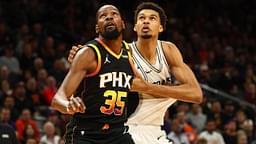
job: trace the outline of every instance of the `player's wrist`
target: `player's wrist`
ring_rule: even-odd
[[[58,111],[59,111],[64,114],[70,114],[71,110],[69,107],[70,103],[70,100],[59,99],[58,101],[58,105],[60,106],[57,107]]]

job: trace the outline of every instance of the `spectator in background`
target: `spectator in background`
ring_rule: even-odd
[[[27,42],[23,44],[22,47],[22,52],[19,58],[20,64],[21,69],[24,70],[32,70],[33,66],[33,62],[37,55],[35,53],[32,47],[31,43]]]
[[[63,80],[66,74],[68,69],[67,69],[65,65],[65,61],[62,60],[64,59],[56,59],[54,62],[53,68],[51,72],[50,70],[50,74],[56,79],[57,83],[57,85],[61,85],[60,84]]]
[[[225,143],[230,144],[236,144],[237,142],[237,131],[236,122],[232,120],[230,121],[225,124],[223,136]]]
[[[29,33],[30,31],[29,27],[27,23],[24,23],[20,25],[18,29],[16,34],[16,38],[17,44],[15,50],[19,57],[20,55],[21,57],[22,51],[23,53],[23,48],[24,44],[28,42],[31,37]]]
[[[235,97],[243,100],[244,99],[244,95],[242,89],[240,89],[238,84],[232,84],[232,85],[228,93],[233,96]]]
[[[20,111],[26,108],[30,109],[30,111],[34,111],[33,101],[32,100],[30,96],[29,98],[26,94],[26,90],[25,85],[23,81],[22,81],[18,82],[18,83],[13,94],[13,97],[14,95],[16,101],[15,106],[17,109],[18,110]]]
[[[8,108],[10,109],[11,113],[11,121],[16,121],[19,115],[19,111],[15,108],[15,98],[12,96],[6,96],[3,103],[3,107]]]
[[[197,144],[208,144],[206,139],[202,138],[199,138],[196,143]]]
[[[0,103],[1,105],[3,101],[6,96],[11,95],[12,95],[13,91],[11,88],[8,80],[3,80],[1,81],[0,82],[1,82],[0,97]]]
[[[43,144],[59,144],[60,140],[60,136],[56,134],[55,129],[55,127],[52,122],[48,121],[44,124],[44,129],[45,135],[42,136],[40,140],[40,143]]]
[[[188,119],[191,123],[196,129],[198,133],[202,131],[204,128],[206,122],[206,118],[207,118],[205,114],[202,113],[202,111],[201,106],[197,104],[193,104],[192,107],[191,112],[187,114],[187,117]]]
[[[35,76],[36,76],[38,72],[42,69],[44,69],[44,62],[42,58],[40,57],[36,57],[33,62],[32,74]]]
[[[237,144],[250,144],[248,142],[246,133],[242,130],[240,130],[239,132],[238,130]]]
[[[34,138],[28,138],[25,143],[26,144],[38,144],[37,140]]]
[[[4,51],[4,55],[0,57],[0,67],[4,66],[5,65],[9,68],[10,72],[16,75],[21,75],[21,73],[20,64],[18,60],[14,55],[13,46],[10,44],[9,44],[5,46]]]
[[[43,58],[45,66],[45,68],[49,69],[52,68],[53,62],[55,59],[55,39],[51,36],[47,36],[45,40],[43,46],[40,50],[41,50],[40,52],[40,56]]]
[[[47,85],[48,71],[47,70],[43,68],[44,69],[40,69],[37,73],[37,75],[36,79],[38,82],[38,87],[40,94],[43,94],[43,91],[46,85]]]
[[[0,81],[7,80],[9,83],[11,88],[12,87],[16,84],[15,83],[20,79],[16,78],[18,77],[16,76],[12,73],[11,74],[9,68],[5,65],[0,67],[1,68],[0,71]]]
[[[49,114],[47,116],[47,121],[48,121],[54,124],[55,128],[55,133],[59,135],[60,135],[64,134],[66,129],[65,128],[65,124],[68,124],[66,123],[70,120],[68,120],[64,122],[63,123],[64,118],[60,118],[60,117],[59,113],[54,110],[49,110]],[[61,115],[61,117],[65,117],[65,115]]]
[[[242,125],[242,128],[245,133],[246,134],[248,143],[251,143],[256,137],[255,136],[254,129],[254,125],[252,120],[251,119],[247,119],[247,121],[246,119]]]
[[[248,83],[245,83],[245,90],[244,99],[248,102],[252,104],[256,104],[256,87],[255,83],[250,82],[246,82]]]
[[[9,69],[6,65],[2,65],[4,66],[1,66],[0,76],[1,80],[0,78],[1,82],[3,80],[10,80],[10,73]]]
[[[54,77],[52,76],[48,76],[46,85],[43,90],[43,96],[45,100],[46,105],[50,106],[51,104],[52,99],[55,94],[57,91],[56,81]]]
[[[208,118],[216,120],[216,128],[221,129],[222,125],[222,119],[223,115],[221,102],[217,100],[214,100],[211,104],[210,112],[207,114],[207,118]]]
[[[46,35],[44,27],[41,22],[37,21],[36,22],[32,24],[32,32],[31,32],[33,37],[34,37],[38,44],[38,45],[42,45],[43,43],[44,38],[45,40]]]
[[[172,128],[170,133],[167,135],[168,139],[172,140],[174,143],[175,144],[190,144],[190,143],[186,134],[183,129],[183,126],[178,119],[173,119],[171,123],[171,128]]]
[[[13,127],[15,130],[15,122],[11,120],[11,112],[9,108],[4,107],[0,109],[0,123],[9,125]]]
[[[206,139],[208,144],[225,144],[223,137],[216,129],[216,120],[212,119],[207,119],[206,128],[206,130],[201,132],[199,135],[199,138],[203,138]]]
[[[27,126],[27,125],[31,125],[32,129],[33,128],[35,135],[35,137],[38,141],[40,137],[40,136],[36,121],[34,121],[31,117],[31,111],[28,109],[23,109],[19,118],[18,120],[17,118],[16,125],[17,135],[19,140],[24,140],[24,131]]]
[[[247,119],[247,117],[244,111],[242,110],[238,110],[236,113],[235,119],[237,123],[237,126],[238,130],[243,129],[243,125],[244,123]]]
[[[26,93],[27,97],[31,98],[33,103],[33,107],[34,106],[42,105],[44,100],[40,95],[38,90],[37,83],[36,79],[32,77],[33,78],[28,79],[26,85],[26,89],[27,89]]]
[[[196,141],[197,137],[197,133],[196,131],[189,122],[186,116],[184,111],[179,111],[176,115],[176,117],[180,124],[182,129],[183,129],[183,131],[187,136],[190,143],[192,143]]]
[[[1,18],[0,21],[0,54],[3,54],[3,49],[8,42],[10,42],[10,38],[11,40],[8,27],[6,24],[6,21]]]
[[[247,64],[245,73],[244,78],[245,83],[254,83],[255,85],[256,81],[256,76],[255,72],[254,65],[250,64]]]
[[[11,126],[4,124],[0,122],[0,143],[3,144],[17,144],[19,143],[16,137],[15,131]]]
[[[205,61],[205,63],[200,64],[198,68],[198,71],[200,72],[198,72],[200,76],[200,80],[199,78],[200,83],[204,84],[211,85],[211,78],[212,80],[211,71],[209,69],[208,65]]]
[[[35,76],[33,75],[31,70],[24,70],[23,73],[23,79],[21,80],[26,81],[27,81]]]
[[[234,119],[236,110],[235,104],[231,101],[226,101],[228,102],[225,102],[224,106],[224,110],[221,111],[223,111],[222,114],[222,125],[224,125]]]
[[[219,76],[217,84],[217,88],[222,90],[224,91],[228,91],[231,87],[234,82],[235,78],[232,72],[234,71],[234,66],[231,64],[227,62],[224,62],[224,65],[222,70]]]
[[[38,139],[35,134],[35,130],[33,129],[32,125],[29,124],[25,126],[23,133],[23,139],[21,140],[22,142],[22,144],[26,144],[27,140],[31,138],[36,139],[38,142]]]

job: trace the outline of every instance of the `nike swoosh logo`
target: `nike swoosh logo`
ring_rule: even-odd
[[[147,71],[144,72],[149,73],[153,71],[151,70]]]

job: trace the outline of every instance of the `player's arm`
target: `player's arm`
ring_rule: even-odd
[[[202,101],[202,91],[198,82],[194,74],[190,68],[183,61],[183,59],[178,49],[175,45],[170,43],[164,42],[163,44],[165,56],[170,67],[170,69],[175,78],[180,82],[180,85],[174,86],[162,85],[158,85],[145,82],[144,81],[139,79],[134,80],[138,81],[137,85],[133,85],[132,87],[136,87],[135,91],[139,91],[145,93],[153,95],[160,97],[169,97],[186,102],[199,103]]]
[[[85,108],[84,104],[80,98],[81,97],[72,97],[72,95],[75,91],[79,85],[82,80],[84,79],[86,74],[91,72],[94,71],[97,65],[96,56],[92,49],[87,47],[78,51],[72,62],[72,64],[68,73],[65,78],[54,97],[52,101],[52,107],[62,113],[67,114],[73,114],[77,112],[84,112]]]

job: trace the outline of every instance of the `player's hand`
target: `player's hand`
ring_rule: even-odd
[[[84,47],[83,45],[80,45],[76,46],[72,46],[71,50],[69,51],[68,60],[69,63],[73,63],[72,62],[75,56],[80,49]]]
[[[135,77],[132,82],[131,89],[130,88],[131,91],[140,92],[147,92],[149,85],[149,83],[144,80],[143,79],[139,77]]]
[[[86,109],[85,105],[80,97],[71,97],[68,103],[67,108],[67,114],[71,114],[72,115],[76,113],[84,113]]]

